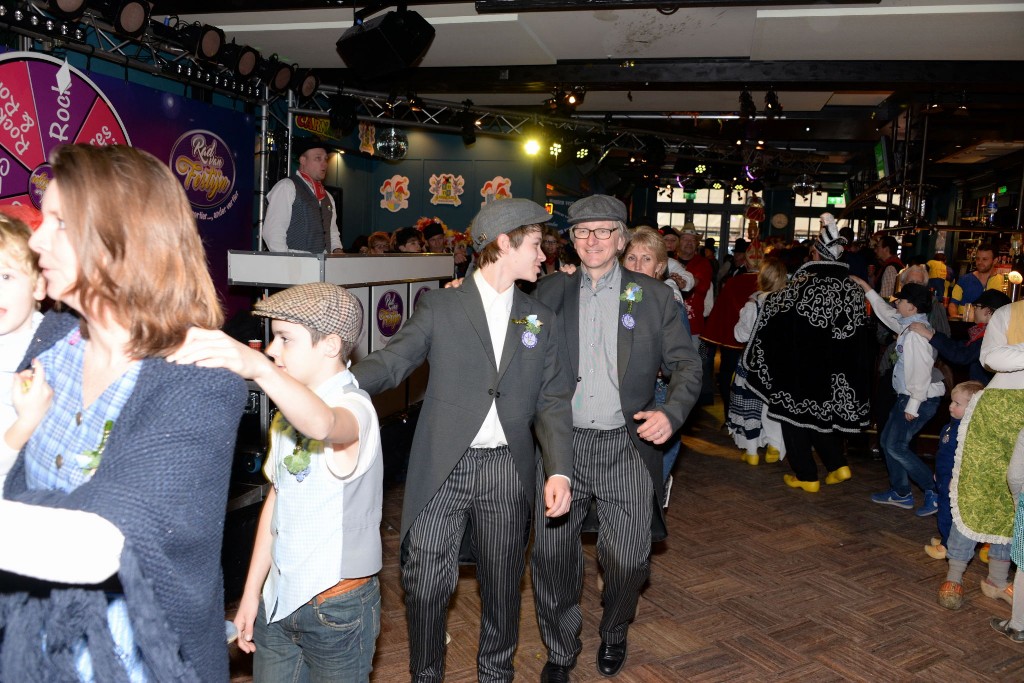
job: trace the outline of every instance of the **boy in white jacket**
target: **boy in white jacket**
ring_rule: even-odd
[[[871,495],[872,502],[908,509],[915,507],[910,484],[911,479],[924,491],[924,503],[914,512],[919,518],[937,513],[937,493],[932,471],[910,447],[910,441],[936,413],[945,390],[940,373],[935,367],[936,351],[919,335],[911,333],[908,328],[911,323],[920,322],[926,325],[933,298],[927,287],[914,283],[907,283],[896,296],[895,309],[859,277],[850,276],[864,290],[876,316],[898,336],[895,348],[897,356],[893,373],[893,385],[897,398],[880,438],[880,445],[884,453],[890,480],[890,490]]]

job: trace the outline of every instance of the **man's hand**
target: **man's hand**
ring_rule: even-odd
[[[909,329],[913,332],[921,336],[930,341],[934,335],[934,331],[928,326],[920,322],[914,322],[909,325]]]
[[[660,445],[666,442],[672,435],[673,431],[669,420],[665,413],[659,410],[641,411],[634,414],[633,419],[644,423],[638,428],[638,434],[639,438],[649,441],[655,445]]]
[[[273,368],[272,363],[263,353],[239,342],[220,331],[203,329],[192,327],[187,333],[185,342],[173,353],[166,358],[170,362],[181,364],[192,364],[202,367],[227,369],[247,379],[257,379],[261,374]]]
[[[565,476],[554,475],[547,479],[544,488],[545,512],[545,516],[551,518],[562,516],[569,511],[571,502],[571,493],[569,481]]]
[[[445,284],[445,288],[460,288],[463,282],[464,278],[457,278]]]

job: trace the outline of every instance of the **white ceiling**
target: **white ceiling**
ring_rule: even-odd
[[[437,35],[420,66],[426,67],[553,64],[559,60],[738,58],[757,60],[1024,60],[1024,3],[1000,3],[882,0],[878,5],[834,6],[811,5],[780,9],[746,7],[682,9],[666,17],[653,9],[476,14],[473,3],[418,6],[414,8],[434,26]],[[206,22],[222,28],[230,38],[308,68],[338,68],[344,66],[334,47],[339,36],[352,25],[353,9],[344,9],[193,15],[182,15],[181,20]],[[621,91],[590,92],[579,112],[591,110],[693,112],[735,110],[735,92],[679,91],[636,91],[631,100]],[[889,94],[827,92],[779,92],[787,111],[816,111],[828,104],[875,106]],[[481,106],[537,105],[537,96],[517,94],[448,93],[438,98],[453,101],[469,98]]]

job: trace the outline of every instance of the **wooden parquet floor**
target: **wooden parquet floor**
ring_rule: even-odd
[[[698,411],[686,429],[669,510],[670,539],[653,550],[651,578],[630,631],[628,660],[617,680],[628,683],[799,681],[937,681],[1024,681],[1024,645],[1015,644],[989,629],[990,616],[1009,617],[1009,605],[983,596],[978,587],[988,568],[975,558],[965,576],[965,606],[957,612],[945,610],[936,603],[936,593],[945,576],[946,563],[928,558],[922,547],[935,532],[935,517],[918,519],[909,511],[870,503],[868,494],[888,487],[883,461],[850,455],[854,479],[812,495],[784,485],[781,474],[790,471],[785,463],[745,466],[721,425],[720,413]],[[373,682],[409,680],[404,611],[398,564],[398,535],[402,490],[400,486],[385,491],[382,630],[377,645]],[[467,683],[476,680],[475,662],[479,623],[479,598],[472,570],[464,568],[450,611],[446,682]],[[600,609],[593,538],[586,543],[586,577],[582,599],[584,648],[571,680],[579,682],[604,680],[594,666]],[[547,657],[535,621],[529,577],[524,577],[520,641],[515,660],[518,681],[536,681]],[[233,652],[233,682],[250,681],[248,658]]]

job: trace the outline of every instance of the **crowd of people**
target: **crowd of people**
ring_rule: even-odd
[[[264,473],[272,487],[261,512],[248,576],[233,625],[241,651],[253,654],[255,680],[369,680],[381,616],[383,461],[379,424],[370,396],[399,385],[425,361],[432,368],[412,446],[401,523],[401,570],[413,681],[444,680],[447,614],[462,559],[475,561],[480,589],[479,680],[512,681],[521,607],[521,580],[530,561],[537,620],[547,653],[541,681],[567,681],[582,652],[583,531],[596,531],[603,601],[595,666],[603,676],[617,676],[627,663],[629,627],[650,574],[651,544],[668,536],[665,515],[682,426],[713,380],[724,403],[725,424],[747,464],[788,462],[785,485],[815,495],[822,487],[815,451],[825,467],[825,485],[839,485],[853,477],[842,441],[876,426],[890,482],[870,503],[915,510],[914,483],[924,495],[914,514],[937,519],[937,533],[924,552],[948,563],[937,601],[952,610],[964,602],[963,575],[979,543],[988,545],[983,595],[1012,604],[1010,620],[992,619],[993,630],[1024,643],[1024,579],[1011,563],[1024,561],[1024,401],[1024,302],[1011,303],[991,272],[992,248],[978,247],[975,271],[956,280],[938,255],[904,261],[890,236],[859,250],[852,234],[824,213],[817,236],[802,246],[762,242],[756,224],[720,265],[693,227],[629,226],[626,205],[610,195],[590,195],[571,204],[564,236],[550,227],[546,209],[527,199],[508,199],[484,205],[464,236],[434,220],[366,238],[366,254],[452,251],[463,269],[453,286],[428,293],[388,345],[353,364],[350,358],[364,323],[359,302],[345,288],[326,283],[300,284],[255,303],[254,315],[268,319],[274,339],[264,353],[228,336],[187,198],[164,164],[132,148],[71,145],[58,149],[38,226],[0,216],[0,343],[5,402],[0,405],[0,546],[18,551],[0,554],[0,680],[228,680],[220,549],[236,429],[251,379],[277,404]],[[318,150],[313,147],[290,186],[291,209],[325,228],[302,243],[328,251],[333,203],[317,187]],[[914,449],[913,438],[936,413],[948,393],[951,420],[942,431],[934,471]],[[969,313],[972,323],[960,340],[947,319]],[[298,246],[296,218],[285,232],[284,250]],[[949,367],[969,378],[952,386]],[[43,315],[39,305],[47,297],[58,305]]]

